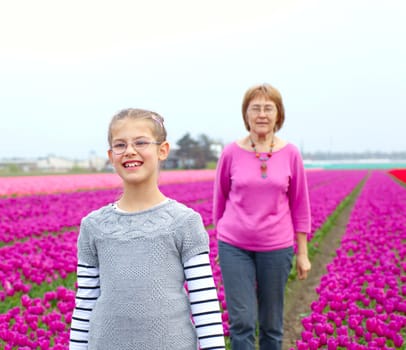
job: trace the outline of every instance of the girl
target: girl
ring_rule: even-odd
[[[119,200],[87,215],[81,222],[78,244],[78,256],[76,305],[73,313],[70,335],[70,350],[86,349],[91,350],[196,350],[199,344],[201,349],[225,349],[221,315],[216,291],[209,260],[208,236],[199,214],[184,205],[166,197],[158,188],[159,163],[168,157],[169,149],[162,117],[154,112],[138,109],[125,109],[113,117],[108,130],[108,157],[123,182],[123,194]],[[189,294],[185,293],[184,284],[187,280]]]

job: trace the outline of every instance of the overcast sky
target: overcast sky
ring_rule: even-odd
[[[59,0],[0,0],[0,158],[45,156],[51,154],[73,158],[85,158],[92,152],[104,156],[107,148],[107,127],[112,115],[122,108],[135,107],[154,110],[164,117],[170,140],[173,145],[188,131],[195,139],[200,133],[227,144],[246,135],[240,111],[243,94],[253,84],[267,82],[278,88],[283,95],[286,111],[286,122],[279,136],[295,144],[304,151],[406,151],[406,109],[406,35],[405,6],[403,0],[330,0],[253,0],[249,1],[223,0],[151,0],[147,1]]]

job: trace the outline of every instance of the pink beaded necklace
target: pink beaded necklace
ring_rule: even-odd
[[[261,170],[261,177],[263,178],[267,178],[267,162],[272,156],[273,149],[274,145],[274,139],[272,136],[272,140],[271,140],[269,152],[264,155],[262,155],[256,150],[256,146],[252,139],[250,137],[249,139],[251,143],[251,146],[255,153],[256,158],[258,158],[261,162],[260,168]]]

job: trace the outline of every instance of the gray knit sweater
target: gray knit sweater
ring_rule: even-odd
[[[182,264],[192,257],[203,252],[208,252],[208,236],[200,217],[195,211],[173,200],[171,200],[150,209],[135,213],[121,213],[109,205],[91,213],[82,220],[78,244],[78,260],[99,268],[100,274],[100,293],[90,318],[88,350],[165,350],[195,350],[197,346],[196,332],[190,318],[190,304],[184,288],[185,278]]]

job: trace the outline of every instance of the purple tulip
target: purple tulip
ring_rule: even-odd
[[[334,338],[329,338],[327,342],[327,349],[330,350],[336,350],[338,347],[338,341]]]

